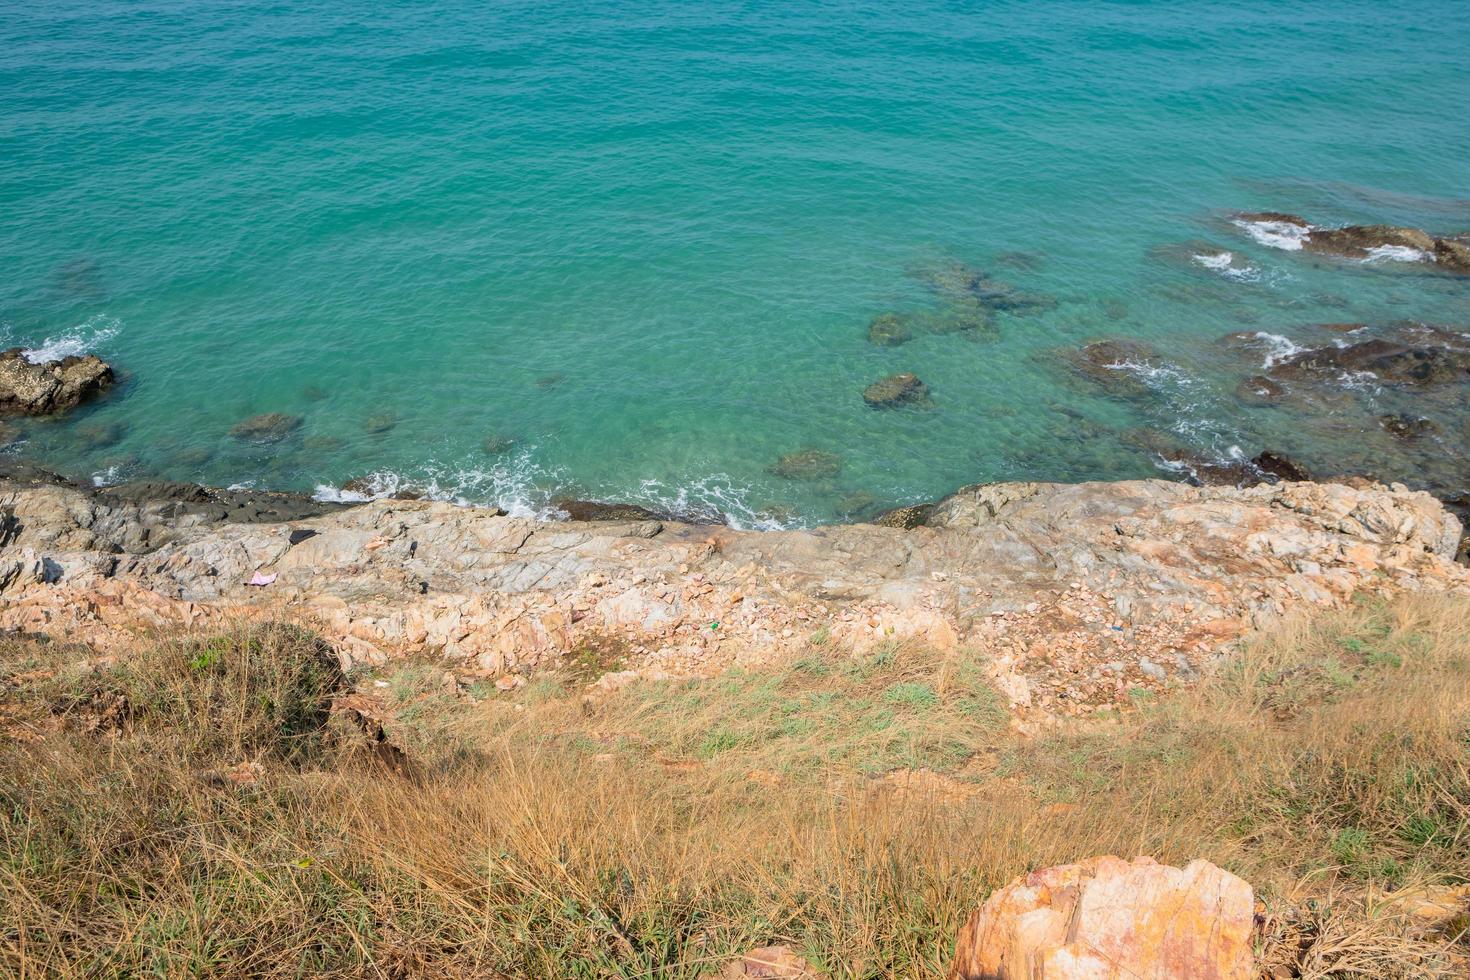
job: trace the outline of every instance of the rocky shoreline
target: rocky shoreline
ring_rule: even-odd
[[[318,630],[347,666],[380,664],[393,657],[434,656],[459,676],[492,677],[508,686],[573,657],[598,663],[604,689],[638,677],[702,675],[794,654],[814,644],[843,644],[859,650],[913,642],[977,657],[1021,718],[1084,716],[1119,708],[1206,672],[1248,629],[1297,609],[1340,604],[1357,594],[1420,590],[1470,592],[1470,570],[1454,562],[1462,526],[1435,498],[1400,486],[1294,483],[1201,487],[1156,480],[1071,485],[1019,483],[967,487],[933,506],[906,511],[900,526],[840,525],[801,531],[745,531],[681,523],[630,510],[611,519],[544,522],[440,502],[391,500],[346,505],[253,491],[214,491],[186,484],[145,483],[106,488],[81,487],[40,471],[12,467],[0,480],[0,628],[49,635],[107,650],[121,650],[141,631],[177,627],[205,629],[236,620],[286,620]]]

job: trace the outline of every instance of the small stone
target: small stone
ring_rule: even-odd
[[[754,949],[727,965],[717,980],[739,980],[743,978],[762,978],[766,980],[819,980],[820,975],[812,964],[786,946],[773,946]]]

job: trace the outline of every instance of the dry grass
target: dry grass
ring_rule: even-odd
[[[0,724],[12,736],[0,742],[0,970],[16,976],[316,976],[695,977],[713,974],[737,950],[784,941],[837,977],[942,977],[956,929],[990,889],[1028,869],[1108,852],[1179,862],[1204,856],[1252,881],[1266,905],[1261,962],[1286,977],[1453,975],[1458,937],[1419,934],[1378,895],[1393,888],[1463,879],[1470,859],[1470,603],[1414,597],[1288,624],[1257,641],[1221,675],[1132,714],[1029,738],[1012,733],[973,660],[896,647],[858,656],[813,639],[808,655],[780,669],[693,683],[642,683],[587,705],[579,682],[546,677],[511,695],[475,690],[484,700],[447,695],[437,666],[411,665],[357,683],[394,713],[387,730],[416,763],[408,778],[372,765],[356,728],[320,709],[338,679],[310,638],[284,628],[142,645],[126,663],[84,671],[79,651],[27,641],[0,641]]]

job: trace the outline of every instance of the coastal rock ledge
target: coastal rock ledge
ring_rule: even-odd
[[[428,652],[486,676],[524,675],[576,651],[614,649],[629,669],[601,678],[606,687],[634,678],[703,674],[791,654],[815,641],[865,646],[910,641],[974,656],[1023,718],[1086,714],[1198,676],[1253,625],[1298,607],[1338,605],[1360,591],[1470,591],[1470,570],[1453,562],[1462,528],[1434,497],[1402,487],[1288,483],[1250,487],[1194,487],[1157,480],[1084,484],[1010,483],[969,487],[940,502],[912,529],[861,525],[757,533],[653,519],[547,523],[439,502],[384,500],[338,509],[241,511],[146,487],[86,488],[32,475],[0,480],[0,626],[118,650],[138,631],[161,626],[208,628],[237,620],[284,619],[318,630],[348,665]]]

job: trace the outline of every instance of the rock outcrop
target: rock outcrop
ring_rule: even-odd
[[[70,356],[56,361],[32,363],[20,347],[0,352],[0,416],[28,416],[47,415],[67,410],[96,396],[114,382],[114,375],[110,366],[94,355]]]
[[[960,932],[949,980],[1135,980],[1139,978],[1190,978],[1194,980],[1250,980],[1252,975],[1253,892],[1246,882],[1201,859],[1181,869],[1159,864],[1144,856],[1129,862],[1110,856],[1046,869],[1021,876],[991,896]]]
[[[495,676],[545,667],[586,646],[611,640],[625,650],[630,670],[649,676],[710,673],[797,652],[815,632],[858,648],[897,641],[968,650],[1021,716],[1084,715],[1197,676],[1253,624],[1297,607],[1340,604],[1361,590],[1470,590],[1470,571],[1453,563],[1461,525],[1431,496],[1402,488],[1284,483],[1271,486],[1197,488],[1164,481],[1077,484],[1012,483],[970,487],[940,502],[912,529],[859,525],[755,533],[651,519],[636,511],[617,521],[548,523],[440,502],[380,500],[347,508],[277,495],[232,496],[178,484],[146,484],[98,490],[22,473],[0,483],[0,628],[52,634],[104,648],[124,649],[137,629],[273,617],[315,628],[347,663],[379,663],[393,656],[433,654]]]
[[[1276,380],[1338,380],[1344,377],[1367,376],[1379,382],[1400,385],[1427,386],[1470,382],[1470,347],[1465,338],[1457,336],[1453,342],[1409,341],[1396,339],[1376,338],[1342,346],[1329,346],[1301,352],[1284,358],[1267,370],[1268,374]]]
[[[1470,245],[1459,236],[1437,237],[1420,229],[1388,225],[1350,225],[1333,228],[1314,225],[1300,215],[1278,212],[1247,212],[1234,215],[1234,223],[1258,239],[1286,249],[1359,260],[1383,258],[1411,262],[1431,262],[1447,272],[1470,276]]]

